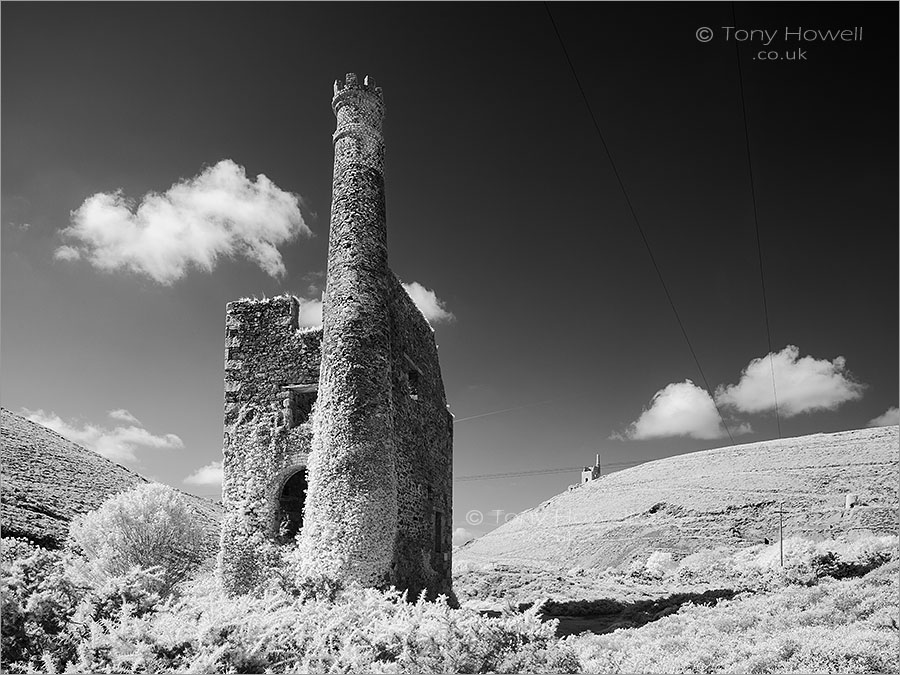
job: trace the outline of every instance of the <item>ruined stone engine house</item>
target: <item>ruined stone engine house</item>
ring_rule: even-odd
[[[327,276],[322,328],[298,328],[300,305],[294,296],[230,302],[226,311],[223,520],[218,568],[227,589],[244,592],[266,578],[285,546],[295,547],[303,576],[321,576],[382,587],[392,585],[412,592],[451,593],[452,417],[447,407],[433,331],[388,266],[384,182],[383,93],[368,76],[362,83],[352,74],[335,83],[332,105],[337,121]]]

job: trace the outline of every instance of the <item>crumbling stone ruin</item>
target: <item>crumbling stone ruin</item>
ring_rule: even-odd
[[[383,93],[368,76],[363,83],[352,74],[334,84],[332,107],[337,119],[328,265],[322,328],[299,329],[299,302],[292,296],[230,302],[226,311],[223,523],[218,566],[225,586],[233,592],[245,592],[267,576],[283,545],[297,547],[301,575],[407,589],[412,593],[451,593],[452,417],[447,407],[433,331],[388,266],[384,180]]]
[[[595,463],[593,466],[584,466],[581,475],[581,484],[583,484],[601,478],[601,473],[600,456],[598,452],[596,456]]]

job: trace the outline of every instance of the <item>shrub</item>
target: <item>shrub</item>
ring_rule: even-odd
[[[473,611],[451,609],[443,596],[431,603],[422,596],[412,604],[400,592],[351,587],[336,593],[334,599],[297,597],[283,591],[270,590],[262,594],[227,598],[209,577],[192,582],[180,599],[154,614],[138,616],[124,606],[117,619],[94,626],[90,638],[80,646],[76,671],[123,671],[146,670],[185,672],[546,672],[578,672],[581,667],[572,650],[555,639],[556,622],[541,623],[536,610],[499,618],[487,618]],[[334,590],[325,586],[326,596]]]
[[[3,537],[0,541],[0,561],[11,564],[17,560],[29,557],[38,550],[44,550],[42,547],[23,537]]]
[[[775,591],[741,595],[720,601],[715,607],[685,605],[676,613],[636,629],[622,629],[606,635],[584,635],[565,638],[563,642],[572,645],[587,672],[897,672],[897,627],[893,618],[897,613],[896,585],[897,563],[890,564],[861,578],[838,580],[826,578],[815,586],[785,585]]]
[[[784,567],[780,565],[781,553],[779,544],[750,546],[736,551],[726,549],[704,550],[685,557],[673,572],[662,572],[663,578],[671,578],[683,583],[727,583],[735,588],[745,590],[768,590],[793,585],[814,585],[824,578],[847,578],[861,576],[887,563],[897,556],[897,538],[889,536],[866,536],[850,542],[831,539],[818,542],[797,537],[788,538],[783,541]]]
[[[162,568],[134,568],[119,576],[84,578],[80,561],[71,553],[39,551],[29,558],[3,567],[3,672],[11,672],[473,672],[579,672],[580,665],[573,651],[555,638],[556,621],[541,622],[537,609],[491,618],[474,611],[451,608],[443,595],[431,603],[422,596],[412,603],[400,592],[341,586],[323,578],[280,586],[279,580],[253,594],[227,597],[212,570],[179,586],[179,595],[160,600],[167,584]]]
[[[135,568],[147,569],[157,567],[163,570],[163,592],[167,592],[177,583],[185,579],[203,560],[203,532],[183,498],[169,487],[158,484],[146,484],[111,497],[96,510],[76,518],[70,525],[70,541],[91,562],[90,571],[98,575],[96,580],[99,586],[104,580],[128,574]]]
[[[674,570],[679,566],[673,560],[672,552],[662,551],[655,551],[649,556],[645,565],[645,569],[647,573],[654,577],[661,577]]]
[[[134,568],[122,576],[106,578],[99,587],[92,588],[79,605],[75,620],[82,622],[99,622],[116,618],[121,610],[127,606],[130,613],[137,617],[141,617],[155,611],[161,603],[161,599],[166,589],[165,573],[160,567],[146,569]]]
[[[74,656],[77,639],[69,629],[69,623],[85,590],[77,585],[66,572],[64,556],[56,551],[38,549],[29,556],[8,563],[4,562],[0,568],[3,577],[2,594],[2,661],[6,670],[13,663],[28,664],[46,671],[48,667],[59,669]],[[44,664],[43,654],[52,654],[49,667]]]

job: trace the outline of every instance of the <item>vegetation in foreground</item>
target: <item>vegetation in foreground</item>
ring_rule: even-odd
[[[854,543],[785,541],[786,567],[779,567],[777,547],[753,547],[736,552],[703,551],[676,563],[668,553],[658,552],[627,570],[574,570],[569,576],[629,590],[657,588],[656,598],[626,601],[601,594],[579,602],[532,596],[533,606],[521,612],[510,607],[500,616],[489,617],[472,608],[450,609],[445,599],[410,601],[398,592],[342,587],[323,579],[295,583],[289,555],[268,586],[251,595],[228,599],[220,589],[208,560],[204,562],[183,503],[164,488],[144,486],[73,523],[69,545],[65,551],[49,551],[6,540],[3,563],[2,665],[5,672],[862,672],[900,672],[897,587],[900,568],[896,537],[871,537]],[[599,634],[588,632],[559,639],[557,619],[577,615],[587,622],[612,617]],[[478,586],[478,573],[469,572],[461,589],[464,596]],[[659,589],[694,589],[689,593],[663,595]],[[484,580],[497,571],[484,570]]]
[[[295,583],[290,557],[285,556],[281,570],[275,570],[269,586],[253,594],[230,599],[222,591],[211,569],[205,569],[194,554],[196,535],[185,521],[182,501],[159,489],[143,487],[105,504],[101,509],[72,524],[70,549],[62,552],[31,549],[22,541],[4,550],[3,577],[2,656],[4,672],[486,672],[577,672],[580,667],[572,649],[556,639],[554,622],[541,622],[537,609],[490,619],[475,611],[452,609],[446,599],[410,601],[400,592],[341,587],[324,579]],[[152,568],[129,565],[143,551],[153,551]]]
[[[663,573],[660,581],[694,575],[720,574],[726,581],[730,575],[735,594],[712,605],[686,602],[652,622],[637,621],[607,634],[582,633],[562,640],[573,648],[586,672],[612,672],[881,673],[900,673],[900,642],[898,596],[900,565],[896,553],[896,538],[872,538],[852,546],[833,541],[817,544],[796,540],[786,542],[792,552],[783,571],[777,564],[777,552],[764,548],[760,551],[747,550],[713,562],[707,553]]]

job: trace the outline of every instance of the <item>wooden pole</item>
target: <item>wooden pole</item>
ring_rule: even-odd
[[[779,537],[780,559],[780,566],[783,567],[784,565],[783,550],[783,501],[779,505]]]

